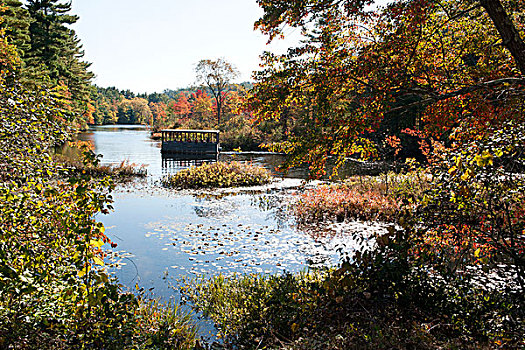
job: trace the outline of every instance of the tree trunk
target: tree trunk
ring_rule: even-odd
[[[222,101],[217,100],[216,103],[217,101],[217,119],[218,123],[217,126],[217,130],[220,130],[220,123],[221,111],[221,107]]]
[[[521,74],[525,76],[525,44],[514,24],[511,18],[507,13],[499,0],[480,0],[481,5],[486,11],[492,20],[500,35],[503,41],[503,45],[509,50],[516,62]]]

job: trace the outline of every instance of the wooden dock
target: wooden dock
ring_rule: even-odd
[[[189,158],[196,158],[201,157],[208,158],[212,156],[216,157],[220,151],[219,136],[219,130],[195,130],[173,129],[161,130],[161,135],[162,145],[161,152],[163,156]]]

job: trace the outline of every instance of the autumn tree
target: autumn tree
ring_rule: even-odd
[[[305,43],[283,55],[263,54],[264,71],[256,73],[256,84],[249,102],[258,120],[277,119],[291,110],[298,119],[295,131],[289,141],[275,145],[275,149],[295,154],[296,163],[307,160],[320,175],[327,157],[337,156],[341,165],[350,154],[365,157],[377,155],[382,141],[391,136],[414,135],[430,149],[428,137],[447,143],[455,127],[466,124],[471,135],[487,130],[487,122],[494,127],[503,120],[522,116],[523,77],[520,66],[523,26],[522,17],[517,15],[524,7],[523,2],[477,1],[446,1],[412,0],[391,2],[386,7],[371,11],[366,7],[374,1],[340,1],[259,1],[265,13],[255,25],[271,38],[281,35],[285,25],[301,28],[306,35]]]
[[[124,99],[118,103],[117,122],[120,124],[143,124],[149,122],[152,115],[150,108],[146,99],[137,97],[130,99]]]
[[[203,90],[198,89],[196,92],[191,94],[190,99],[191,104],[192,108],[192,118],[201,122],[207,122],[207,119],[209,119],[212,113],[212,102],[209,95]]]
[[[235,79],[239,74],[236,68],[232,64],[221,58],[214,60],[207,59],[199,61],[196,66],[195,71],[197,75],[197,83],[208,88],[212,93],[216,103],[217,126],[220,128],[222,112],[227,96],[227,88],[229,87],[231,80]]]
[[[159,130],[167,126],[168,119],[167,112],[167,105],[162,102],[150,102],[149,107],[151,111],[151,121],[147,121],[155,130]]]
[[[350,156],[365,158],[379,156],[383,148],[403,146],[403,137],[409,136],[416,140],[433,176],[435,190],[417,201],[418,211],[404,231],[421,260],[415,263],[426,268],[430,265],[445,276],[453,278],[468,265],[482,263],[485,268],[497,269],[498,262],[503,262],[517,283],[525,286],[525,242],[523,238],[525,186],[516,172],[522,171],[523,147],[522,134],[525,123],[524,32],[524,1],[474,0],[415,0],[391,1],[386,6],[371,10],[368,6],[375,1],[271,1],[258,1],[265,13],[256,25],[272,39],[282,34],[285,25],[300,28],[305,34],[305,42],[283,55],[263,54],[263,71],[255,73],[256,83],[248,102],[251,109],[260,122],[279,119],[289,111],[297,120],[288,140],[273,145],[271,149],[292,154],[288,166],[305,162],[309,164],[315,177],[322,175],[327,161],[332,156],[340,166]]]
[[[176,101],[173,101],[173,113],[178,117],[186,117],[190,115],[192,107],[190,101],[189,103],[188,99],[184,93],[181,93]]]

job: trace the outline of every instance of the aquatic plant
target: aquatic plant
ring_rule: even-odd
[[[69,171],[67,172],[88,174],[94,177],[100,177],[109,176],[117,180],[122,181],[130,180],[135,177],[147,177],[147,170],[145,166],[131,163],[126,159],[118,164],[109,164],[101,165],[98,157],[94,157],[93,162],[89,163],[80,160],[79,156],[75,157],[66,156],[59,154],[54,154],[54,161]],[[86,152],[88,149],[84,147],[79,152]]]
[[[316,223],[322,221],[342,221],[346,219],[375,220],[392,222],[396,220],[399,211],[403,204],[407,208],[412,207],[420,201],[424,193],[430,186],[430,176],[422,169],[413,169],[404,174],[390,172],[377,176],[353,176],[338,184],[323,185],[298,194],[297,199],[293,207],[293,212],[300,224]]]
[[[266,169],[247,163],[234,161],[230,163],[224,162],[209,163],[198,166],[194,166],[164,178],[162,182],[167,187],[188,189],[207,188],[218,188],[261,185],[271,182],[271,175]]]

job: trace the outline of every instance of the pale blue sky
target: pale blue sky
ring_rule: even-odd
[[[238,82],[250,80],[251,72],[258,68],[260,54],[265,50],[283,52],[288,45],[283,41],[272,44],[270,48],[266,45],[267,38],[257,31],[253,31],[253,25],[263,12],[253,0],[73,0],[73,13],[80,16],[80,21],[73,26],[84,46],[87,61],[92,62],[92,70],[97,76],[94,82],[102,87],[115,86],[120,89],[129,89],[135,92],[160,92],[167,88],[174,89],[191,85],[194,81],[194,65],[201,59],[223,57],[235,65],[241,73]],[[289,29],[289,34],[298,37],[297,31]]]

